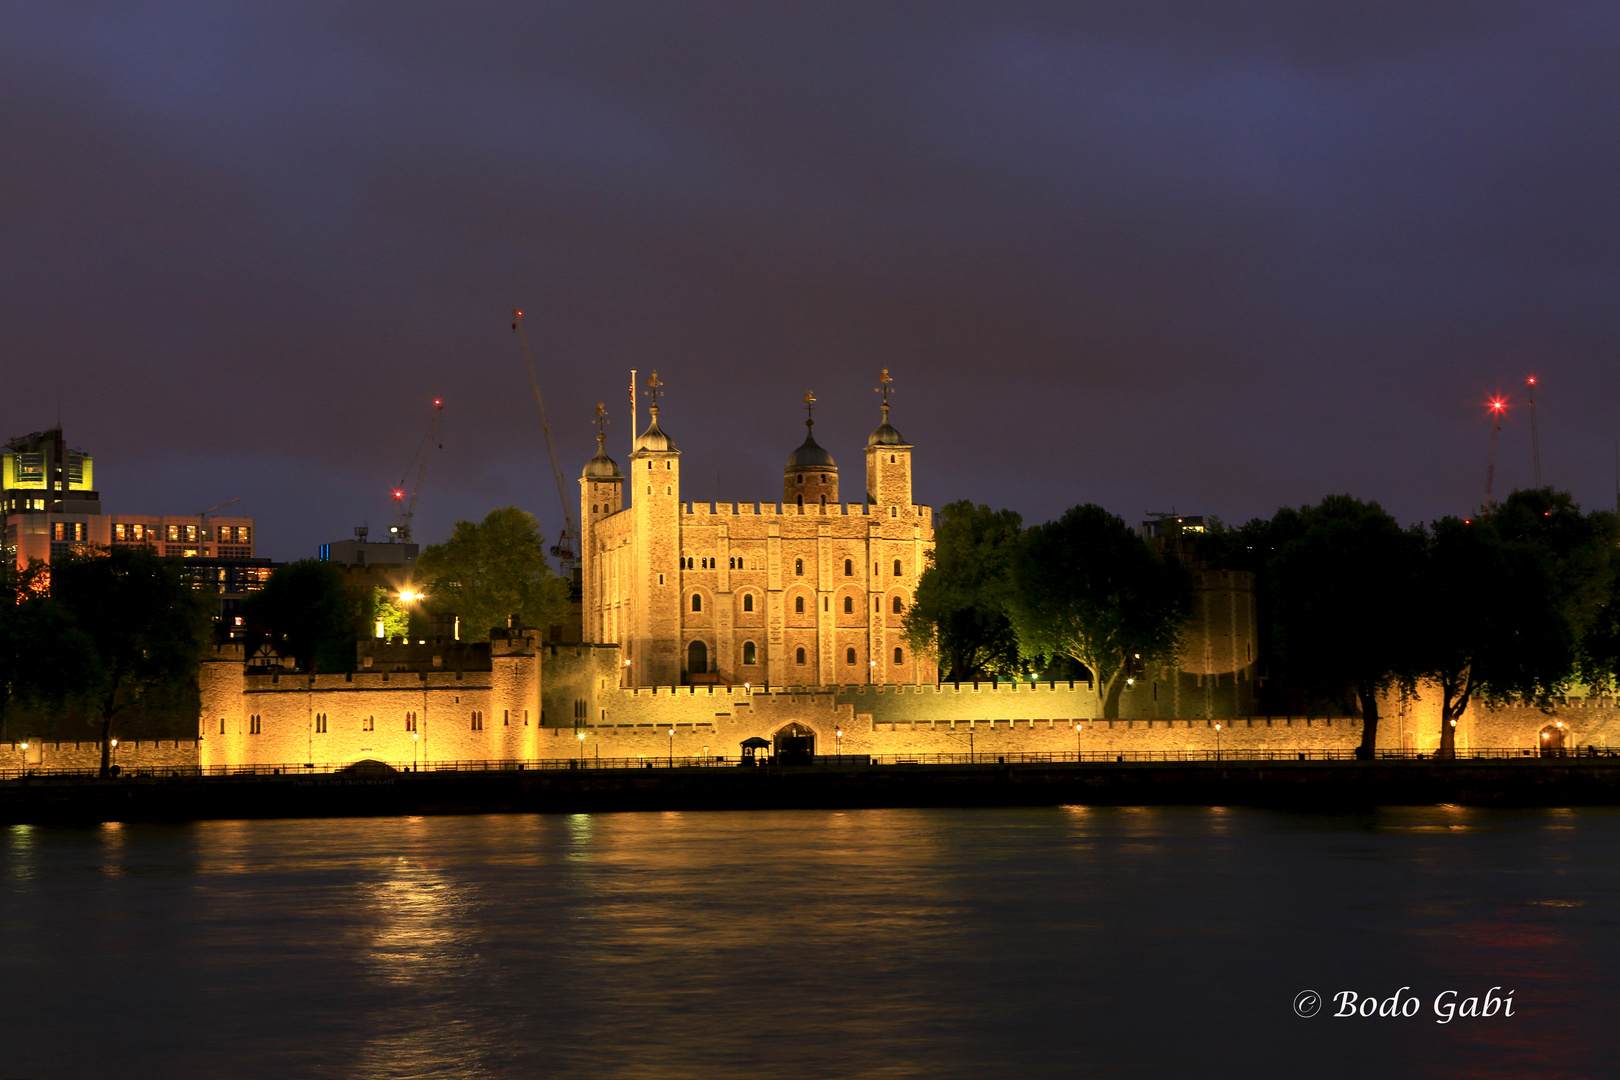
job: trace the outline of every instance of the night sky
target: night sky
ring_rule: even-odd
[[[938,506],[961,497],[1018,510],[1033,523],[1090,500],[1132,519],[1171,508],[1237,522],[1339,491],[1377,500],[1406,522],[1471,510],[1483,498],[1491,393],[1510,396],[1497,465],[1497,493],[1532,482],[1524,377],[1537,374],[1543,478],[1590,506],[1613,506],[1620,395],[1620,9],[1542,2],[814,4],[13,3],[0,7],[0,436],[64,423],[70,441],[92,453],[108,511],[190,514],[232,498],[260,523],[260,554],[296,559],[368,522],[378,534],[440,394],[445,425],[420,497],[418,539],[511,502],[537,513],[551,538],[562,518],[508,310],[525,309],[569,490],[595,447],[590,417],[598,400],[610,409],[609,453],[627,458],[629,369],[659,370],[687,499],[777,500],[783,459],[803,438],[803,393],[819,398],[817,436],[844,469],[846,498],[861,498],[861,447],[877,421],[877,372],[895,376],[894,423],[916,447],[917,499]]]

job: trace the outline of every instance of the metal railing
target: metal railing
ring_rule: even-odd
[[[371,762],[272,763],[201,767],[121,767],[116,775],[121,779],[148,778],[350,776],[369,779],[382,775],[455,772],[472,773],[543,771],[732,768],[752,764],[783,768],[814,766],[829,768],[926,765],[1168,763],[1216,762],[1229,763],[1285,763],[1355,760],[1353,748],[1293,750],[1067,751],[1008,753],[986,752],[822,755],[791,763],[777,762],[763,755],[753,760],[724,755],[696,756],[581,757],[568,758]],[[1620,759],[1620,749],[1581,747],[1573,749],[1473,748],[1456,750],[1453,761]],[[0,780],[54,777],[98,777],[97,768],[24,767],[0,770]],[[1376,752],[1378,761],[1446,762],[1434,751],[1390,749]]]

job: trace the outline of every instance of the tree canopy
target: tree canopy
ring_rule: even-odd
[[[1021,674],[1025,670],[1016,633],[1006,610],[1013,561],[1021,536],[1021,518],[1017,513],[959,500],[941,509],[935,529],[935,543],[904,621],[907,638],[914,650],[928,650],[938,657],[945,677],[959,681]]]
[[[1084,665],[1095,676],[1105,716],[1117,714],[1119,685],[1128,674],[1154,663],[1174,663],[1178,657],[1182,626],[1190,610],[1191,584],[1187,571],[1177,562],[1159,557],[1122,519],[1091,503],[1073,508],[1054,521],[1031,528],[1025,534],[1014,559],[1008,610],[1024,654],[1069,657]]]
[[[263,588],[244,601],[243,615],[253,631],[260,634],[281,654],[292,657],[301,671],[344,672],[355,670],[357,639],[370,636],[371,598],[351,587],[342,569],[331,563],[305,558],[275,569]]]
[[[503,627],[514,614],[527,626],[546,627],[565,620],[569,606],[569,584],[550,570],[538,524],[531,514],[510,506],[491,511],[481,522],[457,521],[447,541],[427,547],[417,559],[416,574],[425,591],[429,611],[458,614],[465,634],[473,641],[487,634],[491,628]]]

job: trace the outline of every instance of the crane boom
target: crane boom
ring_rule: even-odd
[[[406,481],[409,477],[410,467],[392,494],[397,507],[395,524],[390,530],[392,540],[407,542],[411,541],[412,523],[419,493],[442,414],[442,399],[434,398],[434,414],[420,444],[412,463],[415,468],[415,478],[410,487],[408,501],[406,497]]]
[[[523,314],[520,310],[513,309],[513,330],[517,333],[529,377],[564,518],[565,534],[553,548],[553,554],[558,555],[567,569],[571,570],[574,566],[573,539],[579,535],[573,517],[552,436],[534,361],[522,322]]]

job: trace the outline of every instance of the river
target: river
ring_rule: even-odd
[[[0,1077],[666,1078],[977,1077],[1535,1077],[1616,1075],[1620,966],[1620,811],[1400,809],[1333,817],[1238,808],[1048,809],[739,812],[250,821],[84,827],[0,826]],[[1487,1006],[1491,987],[1514,1008],[1439,1023],[1434,1002]],[[1346,989],[1416,1015],[1339,1017]],[[1295,995],[1312,989],[1324,1000],[1316,1016],[1296,1016]]]

